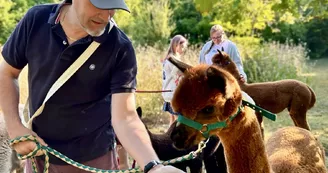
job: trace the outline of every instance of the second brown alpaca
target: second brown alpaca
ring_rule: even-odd
[[[217,54],[213,56],[212,60],[213,64],[217,65],[225,69],[231,73],[237,80],[242,90],[248,94],[255,102],[259,106],[273,113],[279,113],[287,108],[290,116],[296,126],[309,130],[311,130],[306,118],[306,113],[309,109],[313,107],[316,101],[316,97],[314,92],[309,86],[302,82],[297,80],[289,79],[282,80],[270,82],[266,82],[254,83],[250,84],[241,82],[239,73],[237,68],[234,62],[230,59],[229,55],[224,52],[218,50]],[[258,116],[259,122],[262,123],[262,116]]]

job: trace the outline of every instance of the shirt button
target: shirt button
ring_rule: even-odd
[[[66,45],[67,45],[67,43],[64,39],[63,41],[63,44]]]

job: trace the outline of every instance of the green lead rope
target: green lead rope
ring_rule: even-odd
[[[242,105],[246,106],[251,108],[257,112],[261,113],[263,116],[273,121],[277,120],[276,119],[276,117],[277,115],[266,110],[247,101],[243,100],[242,101]]]
[[[45,156],[45,163],[43,173],[48,173],[50,164],[49,159],[49,153],[60,159],[68,164],[78,168],[89,172],[98,173],[143,173],[143,172],[140,167],[126,170],[106,170],[90,167],[77,162],[71,159],[57,151],[49,147],[41,145],[37,140],[35,136],[31,135],[25,135],[27,136],[18,137],[10,141],[11,146],[20,142],[27,141],[32,141],[36,143],[36,148],[30,153],[26,155],[23,155],[17,154],[18,158],[22,160],[29,159],[31,159],[32,163],[33,173],[38,173],[38,172],[35,161],[32,158],[36,157],[37,154],[40,150]],[[208,141],[208,140],[205,142],[202,141],[198,146],[198,149],[195,151],[193,151],[186,155],[173,159],[166,161],[160,162],[164,165],[172,164],[182,162],[188,160],[194,159],[205,148]]]

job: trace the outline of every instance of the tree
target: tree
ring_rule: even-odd
[[[23,16],[30,7],[36,4],[50,3],[53,2],[59,2],[59,0],[10,0],[12,1],[6,0],[0,0],[0,18],[1,16],[0,25],[0,44],[3,44],[7,39],[17,23]]]
[[[148,1],[150,0],[137,0],[131,2],[127,1],[131,11],[131,15],[126,18],[127,14],[123,14],[126,12],[119,12],[115,18],[120,28],[122,28],[133,40],[134,44],[139,45],[150,45],[148,46],[161,45],[166,44],[168,41],[173,27],[169,24],[169,20],[171,16],[171,12],[169,8],[169,2],[166,0]]]
[[[5,0],[0,0],[0,19],[1,17],[0,24],[0,44],[2,44],[6,41],[8,36],[9,36],[10,32],[13,27],[15,23],[15,17],[10,11],[14,5],[15,4],[11,1]]]

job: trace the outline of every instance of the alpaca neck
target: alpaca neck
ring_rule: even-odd
[[[248,84],[241,82],[240,77],[240,72],[238,70],[237,65],[236,67],[235,63],[230,63],[229,65],[224,68],[229,72],[235,77],[238,82],[238,83],[243,91],[243,87],[244,87]]]
[[[245,116],[239,117],[233,121],[225,132],[222,131],[219,136],[223,145],[227,164],[229,172],[236,173],[243,173],[247,172],[258,173],[270,173],[270,167],[268,161],[267,155],[265,151],[264,143],[262,138],[260,128],[256,119],[256,115],[250,114],[248,118],[246,114]]]

